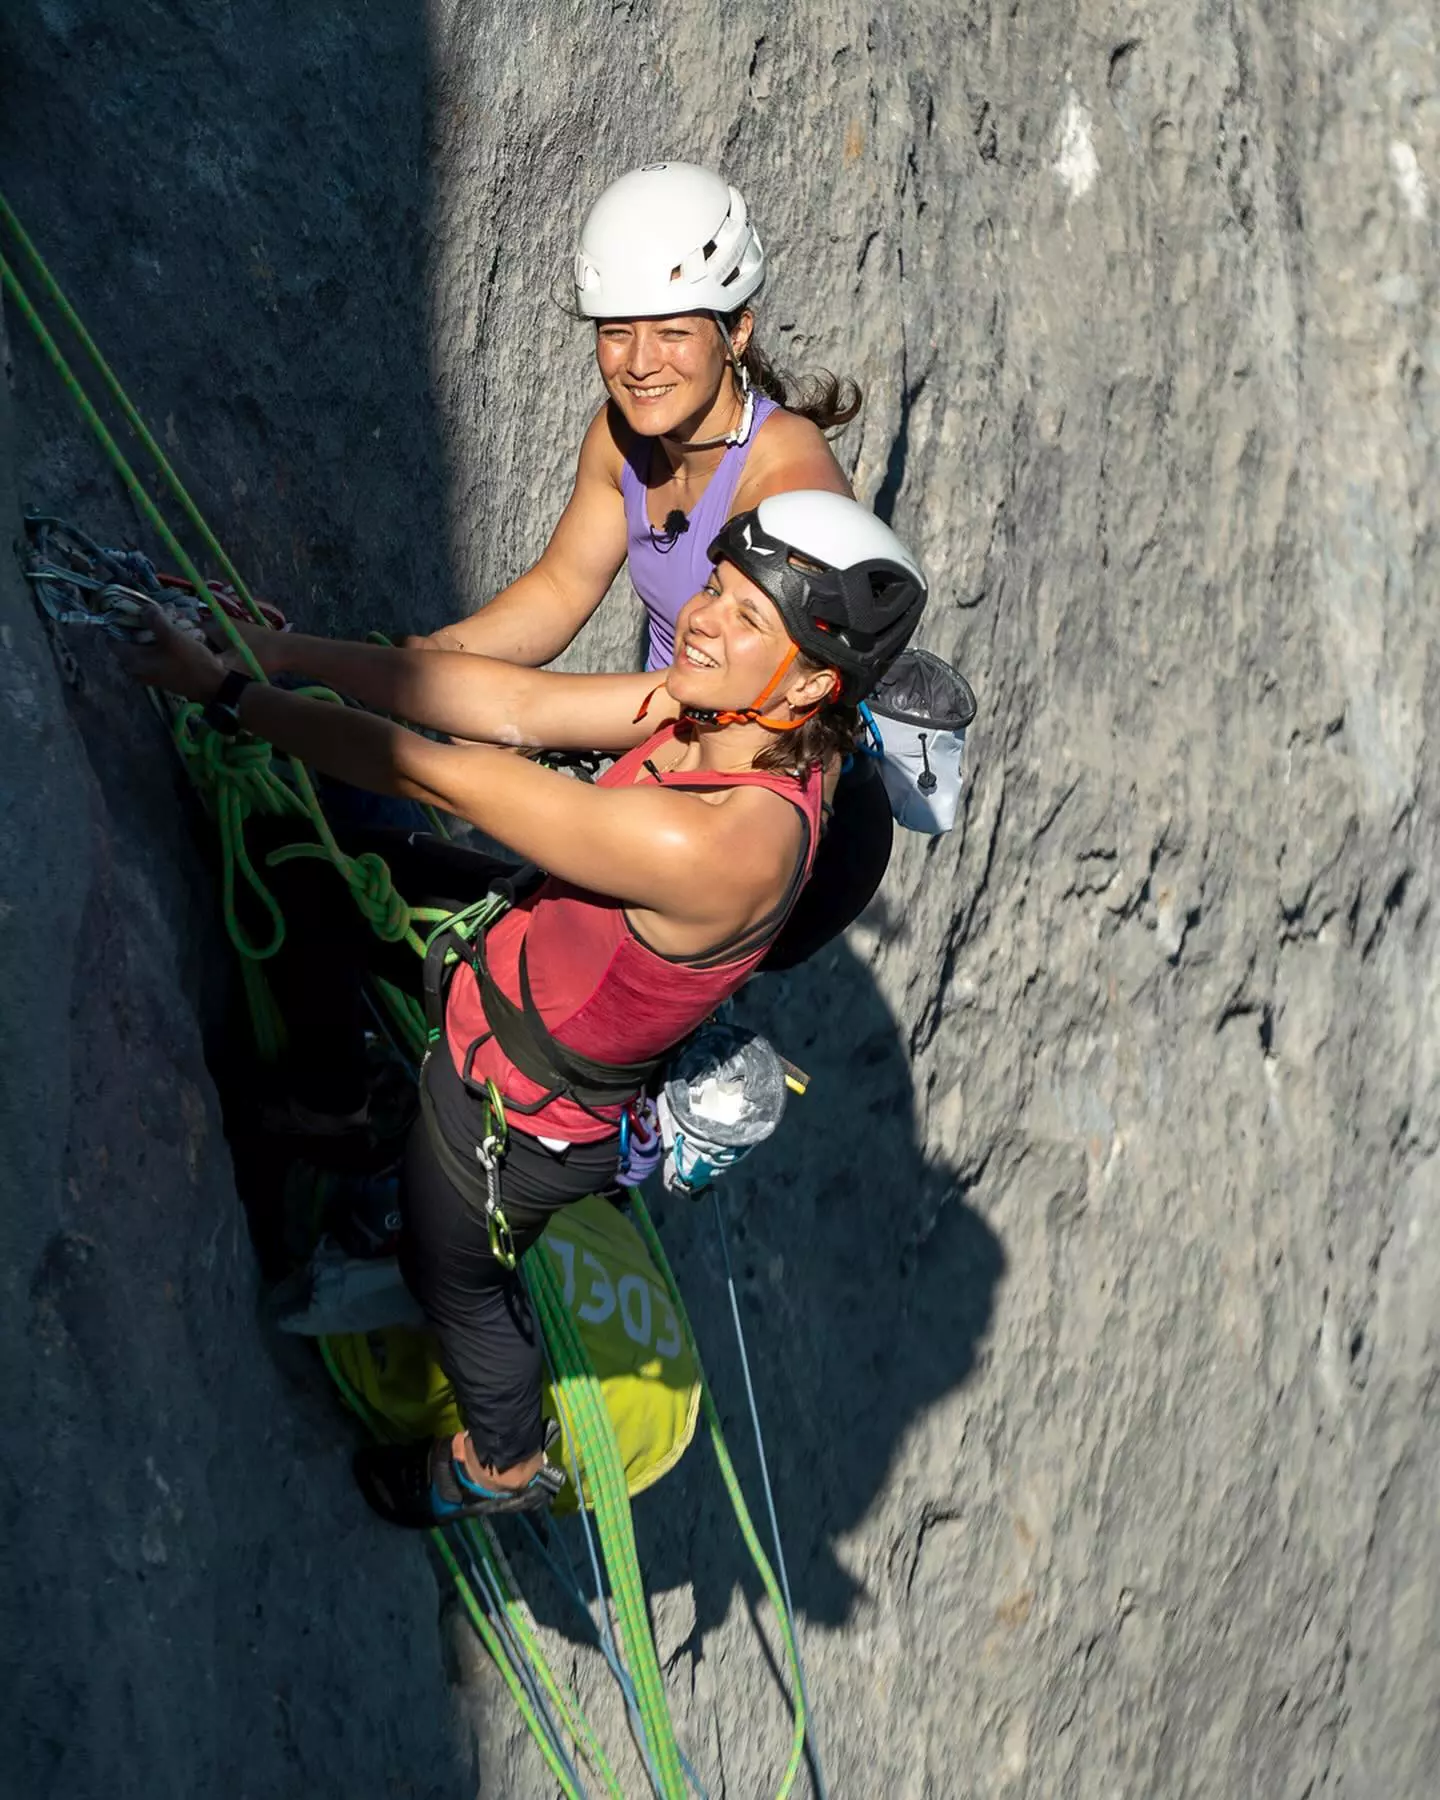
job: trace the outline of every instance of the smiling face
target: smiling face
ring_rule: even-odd
[[[729,427],[736,402],[721,328],[712,314],[696,313],[649,319],[599,321],[596,328],[596,358],[606,389],[633,430],[641,436],[701,437]],[[742,351],[751,331],[749,314],[744,315],[732,337],[737,354]]]
[[[665,682],[668,693],[683,706],[708,713],[747,709],[765,689],[794,648],[777,608],[763,590],[731,564],[723,561],[712,571],[706,587],[683,606],[676,625],[674,660]],[[815,672],[804,660],[795,663],[765,706],[768,714],[784,714],[787,702],[798,712],[816,706],[834,687],[830,671]]]

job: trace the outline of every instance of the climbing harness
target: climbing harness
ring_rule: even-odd
[[[175,713],[175,747],[215,816],[225,859],[225,924],[240,957],[260,1055],[275,1055],[284,1031],[260,968],[283,942],[284,922],[244,849],[244,820],[252,809],[304,816],[318,842],[289,846],[268,860],[312,854],[330,859],[362,913],[381,936],[428,950],[415,925],[446,925],[441,915],[405,906],[380,859],[348,858],[334,837],[304,764],[246,736],[225,738],[202,724],[199,708],[180,706]],[[626,1481],[601,1388],[550,1256],[531,1251],[519,1262],[539,1318],[553,1383],[563,1399],[562,1427],[584,1505],[580,1513],[601,1592],[588,1515],[594,1514],[628,1670],[624,1687],[650,1785],[662,1800],[704,1791],[677,1745],[641,1583]],[[277,629],[284,621],[250,592],[2,195],[0,225],[79,344],[224,580],[207,581],[156,505],[77,377],[6,255],[0,253],[0,284],[25,320],[131,496],[183,575],[155,577],[170,601],[211,619],[254,680],[267,679],[234,624],[237,616]],[[623,1792],[572,1691],[561,1687],[550,1669],[488,1521],[468,1520],[431,1531],[431,1539],[465,1609],[567,1800],[583,1800],[586,1791],[566,1738],[616,1800]],[[807,1751],[822,1795],[802,1668],[784,1581],[778,1583],[745,1504],[674,1276],[638,1189],[630,1191],[629,1210],[674,1314],[678,1335],[696,1370],[701,1408],[737,1523],[779,1622],[791,1690],[794,1729],[776,1800],[789,1796]],[[95,629],[125,630],[126,605],[156,598],[138,563],[113,581],[82,565],[99,547],[71,532],[74,605],[56,605],[52,591],[66,585],[44,568],[34,586],[42,608],[57,625],[71,609],[103,620]],[[503,1102],[494,1110],[479,1159],[498,1255],[509,1239],[500,1190],[505,1125]],[[384,982],[376,984],[397,1042],[416,1065],[431,1042],[425,1014],[413,997]],[[253,943],[241,931],[233,905],[236,875],[250,884],[273,922],[269,941]],[[320,1339],[321,1355],[346,1401],[382,1443],[395,1435],[346,1380],[331,1340]]]
[[[431,1043],[442,1035],[450,983],[462,960],[469,964],[476,981],[488,1030],[467,1047],[457,1066],[467,1090],[483,1099],[488,1085],[475,1082],[472,1065],[479,1050],[493,1038],[510,1063],[542,1090],[539,1100],[522,1104],[510,1099],[511,1112],[536,1114],[558,1097],[568,1098],[595,1117],[601,1108],[625,1106],[657,1076],[672,1052],[631,1064],[606,1063],[587,1056],[556,1038],[548,1029],[532,996],[526,942],[521,942],[518,958],[519,1003],[512,1001],[491,975],[485,947],[486,934],[512,900],[538,883],[539,871],[528,865],[496,885],[495,893],[443,923],[432,935],[426,951],[424,979],[425,1008]]]

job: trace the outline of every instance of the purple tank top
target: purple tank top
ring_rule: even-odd
[[[626,453],[620,479],[628,533],[628,561],[631,580],[646,608],[648,619],[647,670],[667,669],[674,655],[674,629],[681,607],[705,586],[711,567],[707,549],[728,518],[735,491],[759,429],[777,407],[774,401],[757,393],[751,432],[745,444],[729,446],[689,517],[689,529],[668,545],[663,533],[652,529],[647,510],[647,476],[653,441],[634,437]]]

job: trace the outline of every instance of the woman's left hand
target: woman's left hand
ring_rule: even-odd
[[[138,629],[152,633],[153,643],[122,643],[115,653],[124,668],[142,682],[203,704],[215,696],[227,671],[224,664],[209,646],[175,626],[160,607],[152,602],[144,608],[136,622]]]

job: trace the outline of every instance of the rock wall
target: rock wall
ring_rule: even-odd
[[[753,989],[750,1011],[816,1077],[811,1099],[726,1195],[830,1788],[839,1795],[1425,1795],[1439,1750],[1440,995],[1436,887],[1440,59],[1432,10],[1412,3],[1270,4],[795,5],[435,6],[307,15],[262,0],[168,12],[70,0],[0,24],[4,185],[244,568],[319,627],[435,624],[505,582],[545,541],[595,392],[584,333],[559,306],[582,205],[613,172],[662,154],[723,164],[745,189],[774,256],[760,330],[785,363],[854,371],[869,400],[842,444],[859,488],[923,553],[936,587],[925,641],[962,662],[981,699],[963,827],[938,843],[905,840],[873,912],[818,965]],[[315,1383],[262,1340],[195,1018],[215,934],[162,741],[89,646],[81,691],[63,688],[5,571],[6,723],[21,778],[5,794],[8,983],[6,1284],[7,1541],[20,1549],[11,1766],[24,1793],[466,1792],[445,1708],[421,1552],[367,1525],[346,1492],[340,1429]],[[770,1792],[785,1736],[718,1487],[701,1451],[636,1511],[678,1718],[713,1794]],[[121,528],[125,513],[28,342],[14,341],[23,494]],[[739,1395],[706,1219],[670,1208],[664,1223],[721,1391]],[[467,1652],[483,1790],[547,1794],[545,1775]],[[634,652],[634,609],[617,593],[575,654],[602,663]]]

